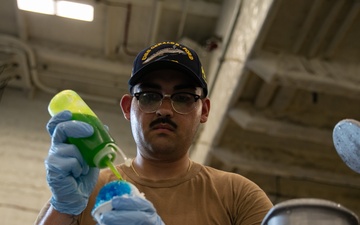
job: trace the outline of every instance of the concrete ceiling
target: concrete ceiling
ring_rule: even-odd
[[[360,119],[360,11],[360,2],[356,0],[193,0],[131,0],[82,0],[95,6],[95,20],[90,23],[18,10],[14,0],[3,0],[0,4],[0,64],[4,70],[1,76],[3,85],[6,80],[9,87],[20,88],[31,96],[40,91],[56,94],[60,90],[70,88],[80,93],[84,98],[116,104],[123,93],[127,92],[127,82],[131,69],[131,64],[136,52],[155,42],[169,40],[183,42],[198,51],[207,72],[212,104],[210,119],[202,128],[192,150],[192,159],[217,168],[242,174],[257,182],[269,195],[275,203],[289,198],[312,197],[328,199],[339,202],[359,213],[360,189],[360,175],[350,170],[337,155],[332,142],[332,129],[339,120],[347,118]]]

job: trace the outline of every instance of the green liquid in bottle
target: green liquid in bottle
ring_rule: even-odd
[[[113,162],[119,152],[126,162],[127,158],[122,151],[118,147],[106,128],[104,127],[103,123],[99,120],[95,114],[76,92],[69,90],[64,90],[54,96],[50,102],[48,108],[49,113],[52,116],[64,110],[67,110],[71,111],[73,120],[82,121],[88,123],[94,128],[94,132],[92,136],[84,138],[68,138],[68,142],[77,146],[82,156],[89,166],[101,168],[109,167],[114,174],[121,180],[123,180],[120,174],[116,169]]]
[[[94,167],[98,166],[100,168],[104,168],[109,165],[103,160],[100,161],[100,165],[95,165],[94,160],[95,155],[100,151],[106,147],[109,143],[115,143],[114,141],[107,131],[104,126],[98,118],[90,115],[84,114],[73,113],[72,119],[75,120],[86,122],[94,127],[94,133],[92,136],[84,138],[69,138],[69,142],[76,145],[80,151],[85,160],[89,166]],[[115,153],[109,158],[115,158]]]
[[[93,116],[84,114],[78,114],[74,113],[72,119],[86,122],[90,124],[94,127],[94,133],[92,136],[85,138],[69,138],[69,142],[76,145],[89,166],[95,167],[94,158],[97,153],[104,148],[106,144],[110,143],[114,143],[114,141],[108,133],[104,126],[99,119]],[[110,157],[106,157],[101,160],[98,166],[101,168],[109,167],[109,168],[119,180],[124,180],[110,159],[116,157],[114,156]]]

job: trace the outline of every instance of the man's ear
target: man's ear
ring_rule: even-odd
[[[206,99],[202,100],[203,104],[202,105],[202,113],[200,121],[201,123],[205,123],[207,120],[209,115],[210,109],[210,99],[208,98],[204,98]]]
[[[123,114],[125,118],[125,119],[130,120],[130,112],[132,100],[132,96],[128,94],[126,94],[121,98],[120,102],[120,106],[122,110]]]

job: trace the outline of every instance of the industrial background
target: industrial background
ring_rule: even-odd
[[[19,10],[15,0],[2,0],[0,4],[0,213],[4,225],[31,224],[50,195],[45,179],[44,161],[51,141],[45,129],[48,118],[47,105],[52,96],[63,89],[73,89],[81,95],[109,128],[114,137],[130,158],[136,154],[128,122],[123,117],[118,103],[122,95],[127,92],[127,83],[135,54],[147,46],[160,41],[177,41],[195,49],[202,60],[207,74],[212,104],[210,119],[201,129],[191,151],[191,159],[216,168],[241,174],[251,179],[264,189],[274,203],[296,198],[319,198],[337,202],[360,215],[360,174],[355,173],[344,164],[335,151],[332,140],[332,129],[338,121],[347,118],[360,119],[360,1],[354,0],[72,0],[94,5],[94,21],[88,22]]]

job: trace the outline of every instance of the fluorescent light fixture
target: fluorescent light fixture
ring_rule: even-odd
[[[56,15],[63,17],[65,17],[75,19],[86,21],[92,21],[94,16],[94,10],[93,6],[87,4],[77,3],[69,1],[57,1],[56,4]]]
[[[35,12],[40,13],[53,15],[55,14],[54,5],[54,1],[52,0],[17,0],[17,2],[18,8],[22,10]]]
[[[17,0],[18,7],[19,9],[33,12],[59,16],[74,19],[86,21],[93,21],[94,17],[94,7],[87,4],[77,3],[69,1],[57,0]]]

